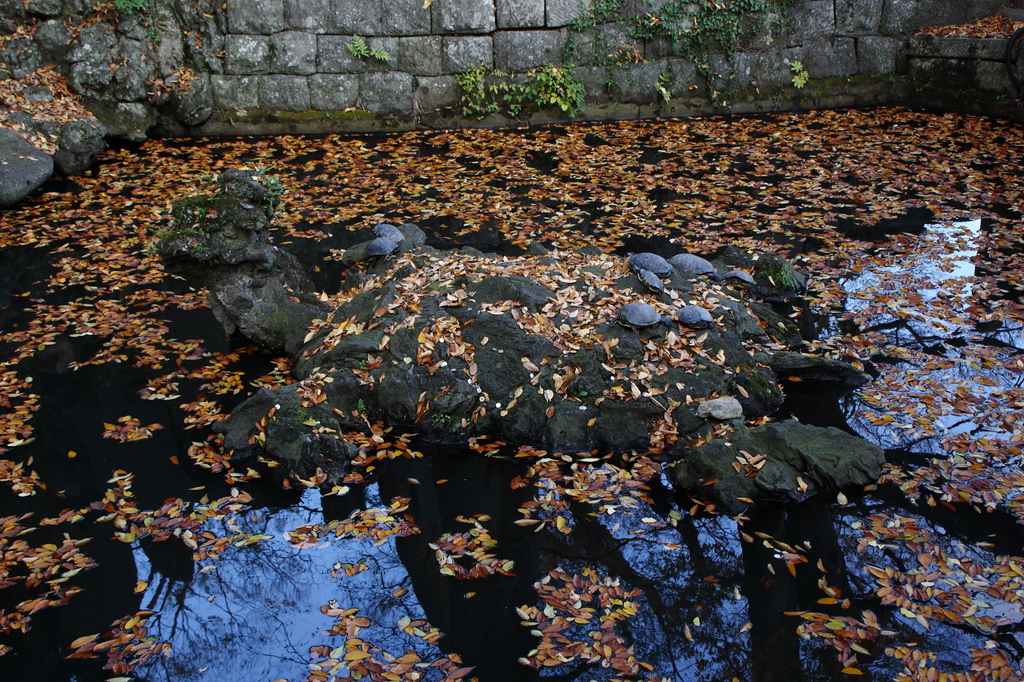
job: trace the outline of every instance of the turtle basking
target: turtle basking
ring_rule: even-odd
[[[747,272],[743,270],[735,269],[728,272],[723,278],[727,283],[736,285],[742,288],[752,288],[755,284],[754,278]]]
[[[654,253],[644,252],[629,255],[628,263],[629,267],[635,272],[639,274],[639,270],[646,270],[660,277],[668,275],[672,272],[673,268],[671,264],[663,258]]]
[[[714,266],[707,260],[699,256],[688,253],[682,253],[669,258],[667,262],[682,273],[700,276],[706,276],[714,280],[720,279]]]
[[[646,302],[636,301],[625,305],[618,310],[616,321],[622,325],[637,331],[641,328],[654,326],[661,323],[667,323],[672,322],[670,318],[663,316],[652,306]]]
[[[665,288],[664,284],[658,276],[649,270],[643,269],[636,270],[637,277],[648,290],[658,293],[665,293]]]
[[[386,223],[380,223],[373,228],[373,232],[376,237],[389,239],[396,243],[399,243],[405,240],[405,235],[394,225]]]
[[[399,243],[387,237],[378,237],[366,245],[366,252],[368,259],[375,259],[379,258],[387,261],[399,248]]]
[[[688,305],[681,308],[677,313],[677,319],[682,325],[692,328],[706,328],[714,325],[714,319],[710,312],[701,306],[693,305]]]

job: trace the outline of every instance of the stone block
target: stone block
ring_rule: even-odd
[[[666,86],[673,98],[683,98],[707,95],[707,83],[697,70],[696,65],[692,60],[676,59],[669,59],[667,62],[672,81]],[[713,73],[718,73],[715,64],[710,64]]]
[[[229,110],[243,110],[256,108],[258,104],[258,94],[259,78],[255,76],[211,75],[210,79],[214,103],[218,109]]]
[[[898,72],[903,42],[895,38],[880,36],[865,36],[856,39],[857,69],[859,74],[867,76],[881,75],[885,76],[892,75]]]
[[[711,77],[710,86],[719,91],[727,91],[744,90],[750,87],[751,74],[750,55],[746,53],[737,53],[730,59],[721,54],[711,55],[709,62]]]
[[[434,22],[435,32],[443,34],[490,33],[496,29],[495,9],[493,0],[446,0],[430,7],[434,12]]]
[[[308,84],[310,108],[322,111],[341,111],[355,105],[359,92],[359,76],[354,74],[316,74],[308,77]]]
[[[385,34],[398,36],[417,35],[429,35],[432,29],[431,18],[431,9],[423,7],[423,0],[387,0],[382,7],[382,29]]]
[[[225,69],[228,74],[261,74],[269,72],[271,55],[270,46],[270,37],[261,35],[227,34],[225,41]]]
[[[660,100],[662,96],[658,87],[658,78],[663,73],[670,73],[670,68],[666,62],[656,61],[627,64],[613,70],[612,75],[615,89],[618,95],[617,100],[623,102],[629,102],[641,104],[651,104]]]
[[[968,90],[975,89],[977,82],[977,72],[976,63],[972,60],[955,60],[925,57],[921,58],[908,58],[908,75],[918,88],[932,86],[942,91]]]
[[[976,81],[978,89],[985,91],[996,92],[1004,92],[1012,93],[1013,88],[1011,82],[1008,78],[1004,64],[1000,62],[984,61],[979,61],[976,65]]]
[[[580,16],[582,3],[578,0],[546,0],[545,16],[546,24],[549,28],[559,28],[568,25]]]
[[[416,79],[414,94],[417,107],[421,110],[426,111],[442,108],[454,107],[459,105],[462,92],[454,76],[441,76],[439,77],[421,77]]]
[[[373,35],[381,35],[383,31],[383,5],[382,0],[332,0],[327,22],[330,33],[341,34],[353,34],[366,36]]]
[[[600,104],[609,102],[611,98],[609,91],[613,83],[609,81],[609,76],[606,68],[597,66],[580,66],[572,69],[574,77],[583,84],[585,91],[585,99],[588,104]]]
[[[279,74],[298,75],[308,75],[316,72],[317,62],[317,36],[312,33],[297,31],[285,31],[273,35],[270,39],[269,47],[270,57],[270,72]]]
[[[750,82],[752,86],[760,88],[768,88],[792,86],[792,78],[793,74],[790,68],[792,62],[802,60],[802,51],[798,48],[789,48],[789,49],[769,51],[750,55]]]
[[[387,55],[388,59],[379,59],[375,57],[369,57],[363,58],[366,72],[388,71],[394,69],[399,50],[399,39],[395,37],[381,37],[371,37],[366,40],[368,46],[371,51],[381,51]]]
[[[496,18],[496,28],[501,29],[514,29],[541,28],[545,26],[545,0],[495,0]]]
[[[833,35],[835,31],[835,14],[832,0],[812,0],[789,8],[789,19],[793,27],[789,39],[789,46],[791,47],[823,40]]]
[[[875,33],[878,29],[882,14],[883,0],[836,0],[835,7],[836,30],[839,35],[862,35]]]
[[[398,38],[397,58],[394,62],[394,67],[398,70],[417,76],[440,76],[443,72],[443,63],[442,38],[438,36],[415,36]]]
[[[1020,8],[1024,7],[1020,2],[1007,2],[1007,0],[967,0],[967,14],[968,20],[993,16],[999,13],[1009,6]]]
[[[387,115],[411,114],[413,107],[413,96],[414,80],[411,75],[399,72],[369,73],[360,76],[360,103],[364,109],[377,113]]]
[[[285,75],[265,75],[260,77],[259,88],[259,108],[271,111],[295,112],[306,111],[310,109],[310,97],[307,79],[303,76]]]
[[[327,32],[331,28],[330,21],[332,6],[332,0],[284,0],[284,14],[286,26],[290,29],[306,31],[318,34]]]
[[[741,19],[741,30],[753,34],[742,45],[742,49],[747,52],[757,52],[776,48],[788,40],[788,32],[790,28],[788,24],[788,18],[777,12],[770,12],[763,15],[744,15]]]
[[[642,16],[658,11],[674,0],[625,0],[622,7],[621,14],[623,18],[632,18]],[[684,8],[689,11],[696,12],[697,8],[695,3],[691,3],[690,8]]]
[[[571,62],[581,65],[603,65],[613,58],[620,48],[634,49],[638,46],[635,41],[628,36],[626,27],[620,24],[601,24],[590,31],[573,35],[573,46],[568,58]]]
[[[366,71],[366,65],[363,61],[352,54],[348,47],[354,36],[326,35],[319,35],[318,39],[317,56],[317,71],[321,73],[361,73]]]
[[[565,36],[561,31],[544,30],[542,31],[500,31],[494,34],[494,52],[495,68],[504,71],[521,72],[536,67],[548,65],[558,65],[563,63],[563,51],[565,44]]]
[[[458,74],[470,69],[482,66],[487,69],[492,69],[494,65],[494,48],[492,38],[488,36],[479,36],[451,37],[445,36],[442,43],[443,55],[443,73],[451,75]]]
[[[879,29],[883,35],[909,37],[918,29],[933,26],[965,23],[968,19],[967,4],[964,0],[901,0],[897,3],[885,2]]]
[[[907,55],[916,56],[941,57],[967,59],[983,59],[997,61],[1002,61],[1005,57],[1006,39],[982,39],[925,35],[916,35],[910,38]]]
[[[61,15],[63,10],[63,0],[27,0],[27,8],[31,14],[46,17],[57,17]]]
[[[855,43],[854,38],[842,37],[837,37],[830,40],[826,39],[804,44],[802,62],[809,75],[812,79],[823,78],[830,78],[853,75],[857,73],[857,65]]]
[[[246,34],[258,34],[269,35],[286,29],[284,0],[226,0],[227,26],[227,33]]]

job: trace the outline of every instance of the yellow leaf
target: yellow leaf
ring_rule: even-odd
[[[71,642],[71,648],[76,649],[84,645],[97,639],[98,634],[94,634],[80,637]]]
[[[344,660],[349,661],[353,661],[365,659],[370,657],[372,655],[368,652],[359,650],[349,652],[344,656]]]
[[[864,673],[857,668],[851,667],[846,667],[841,670],[842,673],[854,675],[861,675]]]

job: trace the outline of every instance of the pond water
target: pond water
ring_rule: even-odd
[[[1024,139],[1010,124],[897,110],[381,136],[158,143],[110,152],[91,176],[51,184],[37,201],[0,215],[0,378],[0,517],[6,517],[0,563],[0,678],[90,681],[119,678],[151,681],[384,679],[739,680],[932,679],[929,672],[991,671],[976,679],[1021,679],[1024,578],[1024,481],[1020,456],[1024,405],[1019,204],[1024,178],[1008,164]],[[386,448],[337,494],[281,484],[265,461],[219,462],[208,425],[259,386],[286,382],[287,363],[222,334],[197,292],[164,276],[145,243],[167,217],[166,201],[196,188],[203,173],[242,164],[273,166],[287,184],[278,241],[297,252],[323,288],[337,287],[342,271],[331,251],[362,240],[378,219],[419,222],[437,245],[469,244],[515,252],[530,238],[618,250],[691,248],[710,255],[726,244],[778,249],[813,274],[809,297],[791,307],[813,351],[860,362],[876,380],[851,395],[789,382],[779,415],[856,432],[886,448],[889,467],[879,486],[793,507],[761,506],[739,519],[708,513],[700,500],[674,494],[662,463],[641,454],[566,458],[408,443],[418,458]],[[58,574],[26,580],[66,539],[92,539],[78,549],[90,560],[60,584],[45,583],[72,569],[70,552]],[[953,139],[969,145],[955,164],[939,153]],[[92,658],[66,658],[75,648],[109,640]],[[63,606],[34,602],[74,585]]]

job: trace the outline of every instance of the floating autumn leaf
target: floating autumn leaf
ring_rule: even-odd
[[[133,417],[126,415],[118,419],[120,426],[108,423],[104,423],[104,430],[103,437],[117,440],[123,442],[142,440],[150,438],[155,430],[163,429],[162,425],[156,423],[146,426],[142,426],[139,420]]]

